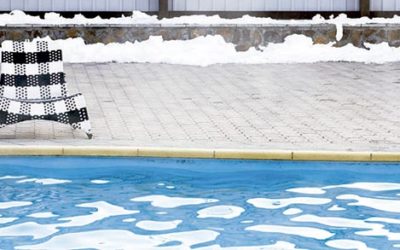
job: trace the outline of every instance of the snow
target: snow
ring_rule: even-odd
[[[372,248],[370,248],[364,243],[360,241],[344,239],[339,239],[337,240],[331,240],[327,242],[326,243],[327,246],[338,249],[347,249],[366,250],[376,250]]]
[[[197,212],[198,214],[197,218],[217,218],[230,219],[238,217],[246,210],[242,208],[237,206],[219,205],[221,206],[214,206],[202,209]]]
[[[5,209],[17,207],[28,206],[32,205],[32,202],[26,201],[11,201],[9,202],[0,202],[0,209]]]
[[[176,208],[182,206],[192,205],[196,205],[208,203],[216,202],[219,200],[213,199],[194,198],[176,197],[171,197],[163,195],[152,195],[148,196],[138,197],[131,199],[131,201],[138,202],[151,202],[151,205],[155,207],[166,208]]]
[[[322,205],[331,202],[331,199],[325,198],[303,197],[298,197],[294,198],[273,199],[261,198],[257,198],[249,199],[247,202],[258,208],[272,209],[276,209],[283,208],[289,206],[293,204],[316,205]]]
[[[136,226],[144,230],[151,231],[158,231],[171,230],[177,228],[178,225],[182,223],[182,220],[166,221],[159,221],[143,220],[145,221],[140,221],[136,223]]]
[[[272,233],[277,233],[284,234],[293,235],[320,240],[324,240],[329,238],[333,236],[334,234],[328,231],[321,229],[309,227],[293,227],[289,226],[269,225],[257,225],[255,226],[251,226],[246,228],[245,230]]]
[[[51,185],[60,184],[69,183],[72,181],[68,180],[57,179],[49,178],[31,178],[29,179],[25,179],[17,181],[17,183],[24,183],[33,182],[38,184],[47,185]]]
[[[382,63],[400,61],[400,48],[390,47],[388,43],[374,44],[364,44],[369,49],[357,48],[350,44],[339,48],[333,47],[333,43],[313,45],[312,39],[303,35],[291,35],[285,38],[285,42],[276,44],[272,43],[265,47],[261,47],[257,51],[254,47],[245,52],[236,52],[234,44],[228,43],[220,35],[199,37],[191,40],[164,41],[160,36],[152,36],[148,40],[140,42],[112,43],[106,45],[101,43],[85,45],[83,38],[76,38],[56,41],[63,48],[65,61],[70,63],[107,62],[115,62],[126,63],[130,62],[145,63],[161,63],[203,66],[224,63],[259,64],[268,63],[305,63],[346,61],[347,62]],[[335,18],[325,19],[317,14],[313,19],[301,20],[277,20],[269,18],[252,17],[247,15],[234,19],[225,19],[215,16],[194,15],[158,20],[156,16],[152,16],[136,11],[129,17],[103,19],[99,17],[90,19],[78,14],[73,18],[65,18],[55,13],[47,13],[44,19],[27,15],[20,11],[14,11],[10,14],[0,14],[0,26],[17,24],[52,25],[116,25],[120,24],[127,25],[143,24],[150,25],[279,25],[300,25],[333,24],[337,27],[336,39],[340,40],[343,36],[343,25],[386,24],[400,24],[400,17],[396,16],[392,18],[360,18],[352,19],[343,14]]]
[[[236,51],[234,44],[225,42],[224,38],[220,35],[200,37],[189,40],[178,40],[164,41],[161,36],[152,36],[147,40],[140,42],[110,43],[105,45],[101,43],[91,44],[86,44],[82,38],[71,38],[64,40],[55,40],[56,45],[62,48],[65,62],[74,63],[103,63],[107,62],[130,63],[161,63],[200,66],[207,66],[215,64],[224,64],[228,63],[247,64],[288,63],[342,62],[381,63],[400,61],[400,48],[390,47],[387,43],[375,44],[364,44],[369,49],[357,48],[350,44],[343,47],[333,47],[333,43],[325,44],[313,44],[312,39],[303,35],[294,34],[286,37],[284,43],[270,43],[267,47],[251,48],[247,51],[241,52]],[[50,41],[48,37],[42,39]]]

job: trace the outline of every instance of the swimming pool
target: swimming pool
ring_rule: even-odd
[[[383,163],[292,162],[284,161],[195,160],[191,159],[48,157],[1,157],[0,165],[0,249],[190,249],[395,249],[400,247],[400,165]]]

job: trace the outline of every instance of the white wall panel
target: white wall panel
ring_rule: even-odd
[[[173,0],[172,10],[181,11],[359,11],[359,0]],[[383,1],[400,1],[400,0],[380,0]]]
[[[370,6],[372,11],[400,11],[400,0],[371,0],[371,4]]]
[[[0,0],[0,11],[20,10],[29,11],[131,11],[135,10],[148,11],[158,11],[158,0]]]

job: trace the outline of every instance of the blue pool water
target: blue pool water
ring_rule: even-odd
[[[15,157],[0,157],[0,249],[220,249],[400,249],[400,165],[390,164],[263,161],[239,161],[175,159],[16,157]]]

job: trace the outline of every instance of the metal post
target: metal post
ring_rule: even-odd
[[[159,19],[164,18],[169,16],[169,11],[168,0],[159,0],[159,11],[158,15]]]
[[[360,16],[370,16],[370,0],[360,0]]]

